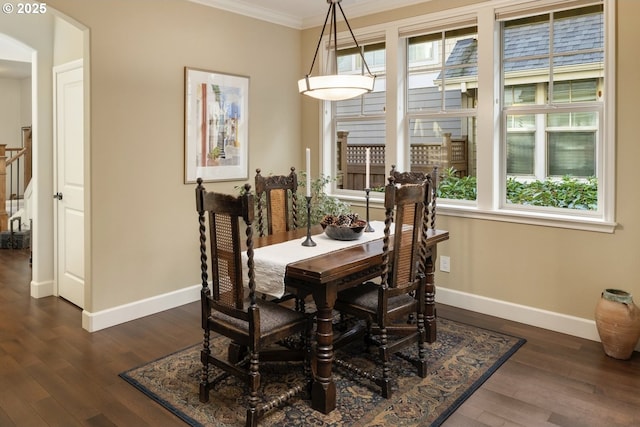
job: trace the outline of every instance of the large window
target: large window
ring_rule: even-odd
[[[547,0],[543,2],[517,1],[490,1],[359,30],[368,35],[362,44],[367,62],[377,78],[374,92],[355,99],[324,104],[325,173],[338,177],[333,193],[357,201],[365,187],[364,162],[367,147],[371,154],[372,190],[381,189],[392,165],[403,171],[428,171],[437,165],[440,177],[440,212],[502,220],[609,231],[613,230],[614,184],[613,174],[614,118],[613,62],[608,51],[613,44],[614,1],[607,0]],[[359,53],[347,48],[339,54],[340,73],[361,73],[362,65]]]
[[[530,176],[534,176],[536,126],[535,115],[528,114],[526,115],[506,115],[506,152],[507,174],[511,175]],[[509,107],[519,105],[531,105],[536,103],[536,85],[530,84],[525,85],[518,85],[508,86],[504,88],[504,103],[505,107]]]
[[[597,166],[597,157],[602,137],[600,126],[604,112],[602,92],[604,85],[604,22],[602,4],[503,20],[501,24],[503,100],[503,125],[506,130],[506,170],[505,191],[507,204],[529,205],[575,209],[598,210],[597,189],[600,173]],[[570,204],[558,199],[573,186],[585,186],[585,200]],[[522,196],[527,192],[535,194],[531,189],[549,188],[549,195],[536,199]],[[518,190],[513,194],[509,193],[509,188]],[[514,180],[522,185],[513,185]]]
[[[412,36],[403,40],[407,47],[406,72],[407,76],[406,93],[407,104],[406,108],[409,163],[409,169],[414,172],[430,172],[435,167],[440,168],[439,174],[449,176],[453,179],[466,177],[475,174],[475,166],[474,157],[468,154],[475,152],[476,128],[477,78],[477,27],[453,28],[432,33]],[[469,191],[446,194],[448,198],[476,200],[475,180],[469,180]],[[430,57],[421,53],[431,53]]]
[[[360,46],[367,64],[372,73],[376,75],[375,86],[373,92],[357,98],[335,102],[333,106],[333,114],[335,122],[336,136],[334,148],[336,161],[334,173],[338,187],[343,190],[362,190],[366,187],[365,176],[365,168],[366,150],[370,149],[371,168],[369,188],[382,188],[385,184],[385,173],[386,133],[385,110],[386,95],[385,86],[386,77],[385,73],[386,59],[384,43],[373,43]],[[351,48],[338,51],[338,66],[340,74],[361,74],[365,71],[362,57],[356,48]]]

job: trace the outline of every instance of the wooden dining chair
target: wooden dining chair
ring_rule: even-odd
[[[415,172],[411,171],[407,172],[399,172],[394,164],[392,166],[390,174],[394,179],[396,184],[402,185],[407,184],[418,184],[426,181],[429,183],[429,187],[425,193],[425,217],[424,217],[426,228],[435,229],[438,179],[438,167],[434,165],[431,172],[427,173],[423,172]]]
[[[396,166],[392,165],[390,174],[398,185],[415,184],[426,182],[427,186],[425,193],[423,221],[423,232],[421,238],[426,242],[429,230],[435,230],[436,224],[437,187],[438,183],[438,167],[435,165],[430,173],[418,172],[400,172],[396,170]],[[435,342],[437,334],[437,325],[436,320],[437,316],[435,304],[435,288],[434,263],[437,257],[437,245],[421,245],[420,267],[420,271],[424,273],[426,277],[425,298],[425,323],[427,330],[427,342],[431,343]],[[413,314],[409,316],[409,324],[415,323],[415,317]]]
[[[260,167],[256,169],[255,181],[257,205],[257,226],[260,237],[275,233],[289,231],[298,228],[298,217],[297,194],[298,183],[295,167],[291,167],[289,175],[276,175],[262,176]],[[286,293],[279,298],[272,300],[276,302],[283,302],[295,298],[296,310],[305,311],[303,298],[290,293]],[[264,294],[263,299],[268,298]]]
[[[260,236],[282,231],[288,231],[292,229],[298,228],[298,220],[297,191],[298,185],[295,167],[291,167],[291,172],[287,175],[270,175],[265,177],[261,175],[261,169],[256,169],[255,184],[257,203],[257,210],[258,222],[257,226]]]
[[[419,376],[423,378],[427,376],[426,337],[424,318],[424,304],[425,276],[419,270],[420,249],[426,184],[409,184],[397,187],[392,176],[385,190],[385,223],[383,245],[381,283],[370,282],[339,292],[334,308],[343,314],[366,320],[366,342],[377,346],[381,367],[380,372],[366,372],[346,361],[336,359],[336,364],[372,380],[379,386],[383,397],[390,398],[392,393],[390,372],[390,359],[393,354],[411,345],[417,345],[419,359],[411,361],[417,369]],[[417,313],[417,318],[411,333],[407,333],[406,318],[411,313]],[[345,331],[344,336],[358,336],[352,331]],[[391,226],[393,222],[395,229],[391,238]],[[359,328],[361,323],[356,323],[355,328]]]
[[[248,406],[246,414],[246,426],[256,426],[258,418],[271,409],[288,400],[309,387],[311,378],[310,357],[310,342],[313,319],[304,313],[256,297],[256,286],[253,257],[253,239],[254,197],[249,184],[245,184],[243,194],[237,197],[206,191],[202,184],[202,179],[198,179],[195,193],[199,224],[201,275],[201,319],[204,332],[203,347],[201,351],[202,370],[199,388],[200,402],[207,402],[211,391],[226,373],[240,378],[248,388]],[[261,379],[260,367],[263,360],[301,360],[306,380],[304,384],[298,384],[269,401],[259,395]],[[236,362],[211,349],[211,342],[216,334],[222,335],[237,345],[247,349],[246,356]],[[248,274],[248,287],[244,288],[241,240],[241,226],[246,232],[246,246]],[[297,350],[284,346],[266,352],[267,347],[299,335],[303,344]],[[218,368],[225,372],[212,378],[212,367]],[[212,264],[208,264],[209,254]]]

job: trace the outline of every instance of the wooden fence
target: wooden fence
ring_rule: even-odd
[[[383,187],[387,181],[388,173],[385,169],[385,144],[364,144],[352,145],[348,144],[348,132],[338,132],[337,147],[338,165],[337,182],[339,188],[361,190],[365,188],[366,171],[365,158],[366,149],[370,148],[370,184],[371,188]],[[410,149],[410,157],[411,171],[430,173],[435,165],[442,171],[452,167],[459,176],[466,176],[468,172],[468,160],[467,137],[451,138],[451,134],[444,134],[442,144],[411,144]]]

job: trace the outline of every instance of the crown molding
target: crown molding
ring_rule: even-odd
[[[240,0],[189,0],[189,1],[211,7],[242,15],[261,20],[297,29],[302,29],[303,20],[295,15],[278,12],[271,9],[244,2]]]
[[[253,2],[238,0],[188,0],[192,2],[265,21],[301,30],[304,29],[322,25],[327,11],[323,5],[321,14],[307,16],[300,16],[275,10],[271,8],[260,6]],[[352,0],[348,6],[342,6],[348,18],[364,16],[371,14],[382,12],[416,4],[428,2],[432,0]],[[323,0],[313,0],[321,2]]]

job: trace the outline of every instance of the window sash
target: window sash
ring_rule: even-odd
[[[364,33],[385,33],[388,60],[402,63],[406,54],[402,40],[405,36],[422,34],[428,26],[435,30],[456,27],[464,17],[467,23],[477,23],[480,38],[478,48],[478,98],[477,111],[473,111],[478,121],[478,138],[481,142],[477,153],[478,201],[473,204],[447,200],[440,204],[440,213],[500,220],[600,231],[613,231],[615,191],[614,167],[615,121],[615,59],[610,53],[615,52],[615,1],[606,0],[590,1],[542,0],[538,3],[522,0],[491,0],[486,2],[360,29]],[[501,187],[507,174],[500,174],[506,167],[503,162],[507,129],[500,118],[504,113],[499,104],[501,90],[498,66],[500,53],[494,51],[493,40],[501,20],[528,16],[553,9],[559,10],[588,4],[604,4],[604,53],[600,71],[602,77],[606,76],[606,81],[599,81],[597,102],[587,101],[572,110],[597,112],[599,127],[597,135],[598,206],[597,211],[583,212],[505,205]],[[407,112],[404,104],[406,100],[402,93],[407,82],[401,70],[390,69],[388,75],[389,79],[385,115],[387,119],[387,167],[402,161],[406,155],[407,139],[410,131],[409,120],[422,115]],[[508,114],[539,114],[547,112],[545,108],[553,112],[564,111],[562,103],[548,106],[528,105],[513,105]],[[334,126],[331,103],[325,103],[322,116],[326,147],[332,146]],[[333,192],[351,201],[358,201],[360,196],[347,192]],[[545,128],[544,124],[536,128],[536,132],[556,131],[562,128]],[[324,152],[323,165],[330,165],[330,152]],[[527,77],[523,76],[518,82],[527,83]]]

